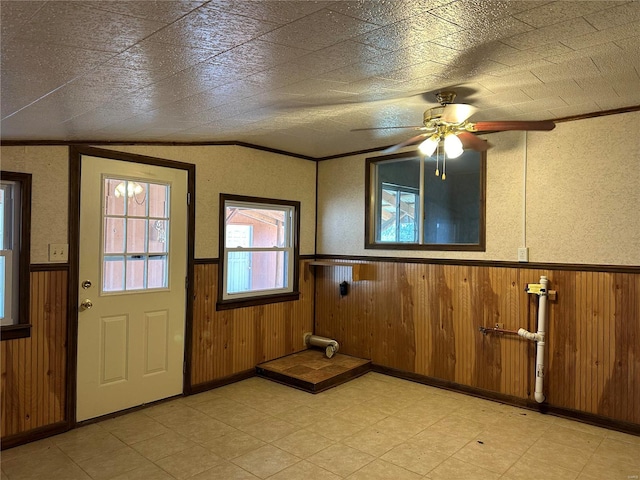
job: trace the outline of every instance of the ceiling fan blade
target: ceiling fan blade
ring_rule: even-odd
[[[407,129],[422,130],[425,128],[421,126],[390,126],[386,127],[376,127],[351,129],[350,132],[365,131],[377,130],[390,129]]]
[[[478,151],[486,151],[491,145],[485,140],[478,137],[472,133],[468,132],[462,132],[456,136],[462,141],[463,148],[468,149],[472,149]]]
[[[549,131],[555,129],[555,123],[552,121],[480,121],[471,123],[471,127],[469,130],[473,132],[500,131],[507,131],[511,130],[526,131],[530,130],[533,131]]]
[[[429,133],[422,133],[400,143],[387,148],[382,153],[392,153],[400,149],[418,142],[429,135]]]
[[[441,119],[444,122],[456,124],[461,123],[470,117],[477,109],[477,108],[467,104],[445,104]]]

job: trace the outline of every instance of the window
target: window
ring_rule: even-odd
[[[168,288],[168,257],[169,253],[168,238],[170,220],[169,213],[170,185],[141,182],[120,178],[104,178],[103,195],[103,226],[102,293],[110,293]]]
[[[366,248],[438,250],[484,250],[485,246],[485,174],[486,154],[469,150],[456,159],[447,159],[428,157],[424,159],[414,152],[368,159],[366,169]],[[446,180],[442,177],[446,169]]]
[[[381,187],[379,218],[380,242],[408,242],[415,243],[418,239],[418,223],[416,220],[416,210],[419,206],[419,190],[406,186],[401,186],[383,182]]]
[[[299,295],[297,291],[299,216],[299,202],[237,196],[221,194],[220,228],[219,309],[229,308],[298,299]]]
[[[0,175],[0,318],[2,340],[27,337],[30,333],[29,316],[29,285],[30,239],[31,185],[31,175],[27,174],[2,171]]]

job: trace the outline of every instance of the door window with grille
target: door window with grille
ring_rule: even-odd
[[[170,186],[166,184],[155,183],[108,177],[103,180],[103,221],[102,292],[109,293],[168,288],[168,263],[169,247],[168,243],[170,223],[169,210]]]

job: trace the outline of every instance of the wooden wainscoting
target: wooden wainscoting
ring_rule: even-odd
[[[1,404],[1,434],[4,447],[8,438],[65,421],[66,391],[65,374],[66,368],[67,304],[67,270],[47,270],[41,271],[32,271],[30,275],[30,297],[31,333],[29,338],[1,341],[0,366],[2,383]]]
[[[254,369],[257,364],[306,349],[303,342],[304,332],[313,332],[313,316],[314,284],[312,275],[303,275],[303,268],[309,268],[302,259],[300,269],[300,300],[226,310],[216,311],[218,272],[218,266],[216,262],[203,263],[199,262],[195,265],[195,292],[192,334],[191,385],[197,390],[198,384],[210,384]]]
[[[350,267],[330,266],[316,269],[316,334],[337,339],[342,353],[370,359],[375,365],[454,383],[523,400],[533,400],[535,344],[519,337],[480,333],[479,326],[494,327],[498,322],[506,329],[515,330],[521,327],[536,331],[538,296],[524,292],[527,283],[538,283],[541,274],[549,278],[550,288],[557,291],[557,299],[549,302],[545,387],[548,405],[599,416],[640,426],[640,271],[633,269],[580,271],[574,268],[557,269],[491,265],[409,263],[398,261],[373,261],[369,267],[375,270],[371,281],[350,281]],[[339,285],[343,280],[350,283],[348,296],[340,297]]]

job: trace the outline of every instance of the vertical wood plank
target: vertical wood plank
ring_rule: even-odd
[[[594,339],[597,335],[598,321],[598,309],[597,282],[598,272],[588,272],[588,298],[587,302],[588,310],[588,316],[585,323],[587,332],[587,353],[585,361],[585,367],[589,373],[589,378],[587,386],[586,411],[593,412],[594,408],[592,403],[594,388],[597,388],[597,372],[595,368],[595,356],[598,352],[594,350]]]
[[[584,272],[577,273],[578,292],[576,310],[577,310],[576,321],[574,325],[578,334],[579,341],[578,358],[578,370],[582,373],[576,379],[579,383],[579,388],[577,388],[578,396],[576,400],[576,407],[580,410],[585,410],[585,403],[584,399],[586,395],[586,372],[584,368],[584,359],[587,345],[586,342],[586,332],[584,326],[586,315],[586,285],[584,281]]]
[[[0,346],[0,405],[2,405],[2,421],[0,421],[0,437],[4,437],[7,426],[6,423],[5,413],[7,412],[8,400],[7,387],[9,384],[8,379],[7,356],[7,349],[11,347],[3,342]]]
[[[628,275],[629,288],[628,316],[627,321],[628,325],[627,334],[629,366],[627,380],[628,385],[633,386],[632,390],[638,391],[637,383],[640,378],[640,356],[637,351],[637,347],[640,343],[640,313],[637,283],[638,285],[638,279]],[[629,411],[633,419],[637,421],[640,414],[640,408],[637,396],[628,395],[628,401],[626,410]]]
[[[30,273],[30,307],[31,335],[27,338],[3,341],[0,355],[2,367],[2,391],[0,410],[2,438],[24,433],[30,430],[63,421],[65,417],[66,370],[67,281],[68,275],[66,271],[38,271]]]
[[[610,417],[611,406],[607,397],[606,392],[608,383],[613,373],[615,358],[615,285],[615,275],[610,274],[608,278],[607,293],[607,306],[609,313],[605,333],[604,343],[603,345],[605,362],[603,384],[599,399],[599,413]]]

